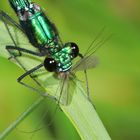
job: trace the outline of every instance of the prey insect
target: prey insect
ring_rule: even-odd
[[[0,10],[0,19],[4,24],[5,28],[7,31],[12,41],[12,45],[6,45],[6,49],[10,54],[10,59],[14,58],[16,61],[26,72],[17,79],[19,83],[29,88],[38,92],[42,95],[47,96],[51,96],[23,82],[23,80],[26,76],[30,76],[39,86],[43,86],[38,81],[34,75],[35,72],[42,69],[42,68],[49,72],[53,72],[55,76],[57,76],[60,80],[61,85],[59,90],[60,92],[58,99],[57,97],[58,102],[66,105],[69,103],[68,99],[70,94],[68,90],[73,83],[76,78],[75,72],[80,70],[84,71],[86,79],[87,89],[87,96],[90,100],[89,93],[88,83],[87,76],[87,69],[95,67],[96,61],[93,56],[93,53],[106,41],[99,42],[93,46],[96,40],[100,35],[103,31],[103,30],[98,34],[89,47],[83,56],[79,51],[78,45],[74,42],[70,42],[63,44],[63,43],[55,26],[48,18],[44,13],[40,7],[36,4],[27,0],[9,0],[11,6],[14,10],[19,20],[19,24],[16,22],[9,16],[4,12]],[[37,58],[43,58],[41,63],[28,70],[24,66],[18,59],[20,57],[24,54],[22,53],[31,55]],[[22,44],[20,43],[23,38],[19,38],[20,34],[24,34],[24,35],[28,40]],[[78,60],[73,66],[73,60],[79,56],[80,60]],[[12,27],[17,30],[16,36],[11,30]],[[35,49],[28,49],[28,45],[33,47]],[[27,47],[22,47],[24,43]],[[14,54],[14,51],[19,52]]]

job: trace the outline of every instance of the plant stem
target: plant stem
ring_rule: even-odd
[[[42,100],[43,102],[45,98],[43,97],[41,97],[35,101],[30,107],[26,109],[27,110],[23,112],[11,125],[8,125],[10,126],[6,128],[0,135],[0,140],[3,140],[8,134],[12,132],[13,128],[14,130],[18,124],[22,122],[20,121],[22,121],[31,113],[32,113],[33,110],[37,108],[40,104],[41,102],[42,104]]]

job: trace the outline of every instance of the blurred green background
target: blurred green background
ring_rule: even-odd
[[[70,41],[74,41],[78,43],[82,53],[84,53],[92,40],[102,27],[105,26],[109,29],[108,34],[114,33],[113,37],[97,51],[95,55],[98,56],[99,64],[96,68],[88,71],[89,81],[89,86],[91,90],[91,94],[98,113],[108,132],[113,140],[140,140],[140,0],[134,0],[76,0],[72,1],[68,0],[33,0],[43,7],[52,22],[54,22],[58,29],[61,37],[64,42]],[[26,140],[31,138],[34,140],[81,140],[74,128],[65,116],[59,109],[54,116],[55,104],[48,100],[42,104],[26,119],[5,139],[10,140]],[[17,83],[16,80],[24,71],[4,58],[0,58],[0,132],[2,131],[18,117],[37,97],[35,93]],[[9,0],[1,0],[0,8],[6,12],[15,19],[18,20],[7,2]],[[33,134],[23,133],[18,130],[30,131],[35,129],[38,124],[43,125],[43,129],[40,131]],[[42,116],[48,109],[47,117],[42,120]],[[47,126],[53,116],[54,118],[51,126]]]

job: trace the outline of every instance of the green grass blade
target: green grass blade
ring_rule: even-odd
[[[101,121],[93,106],[87,99],[85,95],[86,94],[84,90],[82,92],[82,86],[80,90],[78,87],[77,92],[77,93],[72,96],[74,96],[72,102],[69,106],[61,106],[62,109],[67,116],[71,121],[77,130],[79,134],[83,140],[110,140],[110,138]],[[79,86],[80,88],[80,85]]]
[[[109,140],[111,139],[103,125],[94,108],[87,98],[86,93],[83,89],[80,83],[81,82],[75,81],[76,87],[74,91],[71,103],[67,106],[61,105],[60,106],[63,111],[75,127],[82,139],[83,140]],[[42,75],[38,76],[39,81],[46,90],[46,92],[53,96],[57,98],[59,97],[60,91],[59,93],[58,91],[56,95],[57,88],[59,85],[60,80],[59,80],[53,77],[51,73],[46,72]],[[2,36],[0,36],[0,55],[6,58],[8,58],[9,55],[5,49],[5,44],[12,45],[12,43],[2,22],[0,22],[0,34],[2,34]],[[22,57],[18,57],[17,59],[22,63],[27,70],[28,70],[39,64],[42,60],[44,58],[40,58],[32,56],[28,56],[23,54]],[[18,37],[18,42],[20,43],[20,47],[24,47],[29,49],[34,50],[34,47],[31,46],[28,42],[28,41],[23,34],[18,31],[16,37]],[[12,131],[12,129],[26,117],[33,109],[31,111],[23,113],[24,114],[20,116],[20,119],[18,119],[5,130],[2,134],[5,135],[2,137],[5,137],[8,133]],[[11,31],[14,36],[16,31],[11,28],[10,32]],[[36,106],[33,106],[33,108],[37,108],[37,104]],[[23,44],[21,43],[24,42]],[[29,45],[24,45],[27,44]]]

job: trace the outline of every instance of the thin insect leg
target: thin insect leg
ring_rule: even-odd
[[[5,26],[11,39],[14,44],[14,46],[18,46],[17,45],[13,37],[7,24],[4,19],[2,19]],[[21,56],[21,52],[18,50],[19,53],[18,56]]]
[[[3,12],[0,14],[2,15],[2,19],[4,23],[10,37],[14,44],[14,46],[9,46],[5,49],[14,49],[18,51],[20,53],[16,56],[21,56],[21,52],[23,52],[38,56],[44,56],[47,54],[45,53],[39,53],[41,52],[37,53],[39,52],[34,52],[23,48],[17,47],[13,47],[16,46],[17,46],[17,44],[12,35],[7,24],[4,19],[5,18],[11,22],[15,25],[17,26],[15,27],[17,27],[21,30],[23,29],[19,26],[21,25],[19,25],[6,14]]]
[[[43,64],[41,64],[37,66],[26,72],[17,79],[18,82],[28,88],[39,93],[44,96],[50,97],[50,98],[54,99],[56,98],[52,96],[48,94],[46,94],[46,93],[39,90],[35,88],[34,88],[27,84],[21,81],[27,76],[30,75],[35,71],[41,68],[42,66],[43,68]]]
[[[3,15],[3,17],[2,19],[4,23],[10,37],[13,42],[13,44],[16,46],[6,46],[7,51],[10,53],[11,57],[9,59],[13,58],[14,56],[14,58],[18,64],[25,70],[26,70],[22,64],[16,59],[15,59],[17,56],[21,56],[22,55],[21,52],[24,52],[29,53],[33,55],[44,55],[42,54],[38,54],[35,52],[29,51],[31,50],[25,50],[27,49],[17,47],[17,44],[12,35],[7,24],[3,18],[6,18],[4,17],[4,14],[5,14],[8,21],[9,21],[15,25],[17,25],[15,26],[19,28],[20,29],[21,29],[20,26],[18,26],[19,25],[15,23],[17,22],[12,21],[10,17],[4,13],[1,13],[0,14]],[[14,54],[13,56],[13,52],[12,54],[11,50],[15,50],[19,51],[19,54],[15,56]],[[34,81],[39,85],[38,81],[33,78]]]
[[[37,56],[41,56],[39,57],[44,56],[46,55],[46,53],[36,52],[23,48],[18,47],[14,46],[6,46],[6,48],[9,52],[11,50],[15,50],[26,53]],[[18,54],[17,56],[19,56]],[[15,55],[14,57],[16,57]]]
[[[71,74],[73,78],[78,81],[82,83],[85,81],[78,79],[74,73],[72,72],[70,72],[70,76]]]
[[[64,76],[64,79],[62,81],[62,85],[60,93],[58,100],[58,104],[57,102],[58,106],[59,106],[61,98],[61,97],[63,93],[64,84],[66,79],[66,76]]]
[[[27,86],[25,87],[29,87],[28,88],[40,93],[42,96],[43,93],[41,91],[41,94],[39,90],[32,87],[24,83],[21,85]],[[17,60],[15,56],[14,59],[24,70],[28,72],[24,66],[20,63],[21,62]],[[34,78],[30,75],[29,75],[35,82],[37,85],[41,86],[39,82]],[[7,51],[11,54],[10,50]],[[20,82],[19,81],[19,83],[20,83]]]
[[[57,99],[58,103],[56,104],[55,110],[54,110],[53,115],[54,117],[53,118],[51,118],[50,122],[47,124],[47,126],[51,126],[51,124],[52,124],[55,118],[55,115],[58,109],[60,109],[62,111],[59,104],[60,103],[61,94],[63,90],[63,86],[60,93],[59,99]],[[29,131],[29,132],[26,131],[21,131],[25,133],[34,133],[39,131],[42,130],[45,126],[43,126],[32,131]],[[49,110],[43,116],[41,120],[45,119],[45,117],[47,114]],[[34,136],[34,134],[31,135],[31,139]],[[39,127],[39,125],[37,127]],[[64,82],[63,83],[64,84]],[[58,91],[56,90],[56,91]],[[64,85],[63,85],[64,86]]]
[[[9,22],[19,29],[24,33],[24,32],[19,24],[17,23],[5,13],[4,12],[0,10],[0,18],[3,22],[7,30],[10,37],[13,42],[14,46],[18,46],[17,45],[16,41],[15,41],[13,36],[12,35],[10,31],[7,23],[5,22],[8,21]],[[18,61],[18,58],[17,60],[15,55],[14,60],[26,71],[27,71],[24,66],[19,62],[21,61]],[[14,49],[11,47],[12,48],[8,47],[7,46],[7,50],[10,54],[12,57],[13,53],[12,54],[11,49]],[[33,76],[29,75],[39,86],[41,86],[40,83],[35,79],[31,77]],[[20,51],[22,50],[18,49],[16,50],[19,51],[19,55],[21,55],[21,52]]]
[[[10,37],[13,42],[14,46],[17,46],[17,44],[12,35],[9,29],[8,25],[5,20],[6,20],[15,26],[24,33],[24,31],[20,25],[10,17],[4,12],[0,10],[0,17],[2,20],[7,30]],[[21,54],[21,52],[20,51],[32,54],[32,55],[43,56],[46,54],[43,54],[35,52],[22,48],[20,49],[19,47],[7,46],[6,49],[10,49],[8,50],[13,49],[14,49],[18,51],[19,51],[19,55],[16,56],[20,56]]]
[[[5,47],[8,52],[9,52],[10,56],[8,59],[11,60],[9,59],[16,58],[18,55],[19,57],[19,54],[16,54],[16,55],[12,53],[14,52],[10,51],[12,50],[8,48],[12,46],[7,46]],[[22,55],[20,55],[20,56],[21,56]]]
[[[30,138],[34,138],[32,137],[34,136],[36,132],[40,131],[45,128],[47,127],[45,126],[40,126],[39,128],[40,122],[37,126],[37,128],[35,130],[27,131],[22,130],[18,129],[17,129],[19,132],[32,134]],[[53,122],[55,118],[55,116],[56,113],[58,109],[61,109],[59,105],[60,104],[56,104],[55,111],[54,109],[53,115],[54,117],[52,118],[51,119],[49,123],[48,122],[47,126],[50,126]],[[47,115],[49,111],[48,109],[42,117],[41,121],[44,120]],[[56,102],[56,97],[55,100]]]
[[[88,81],[88,78],[86,68],[84,71],[86,83],[87,94],[89,101],[90,99],[90,93]],[[82,60],[84,56],[81,54],[79,54],[79,56]]]
[[[4,12],[1,10],[0,11],[0,18],[2,18],[2,20],[6,19],[8,21],[18,28],[20,30],[23,32],[24,32],[21,26],[9,16]]]
[[[19,55],[17,56],[21,55],[21,51],[20,53],[21,49],[20,51],[19,47],[14,47],[17,46],[16,42],[13,37],[6,22],[5,22],[3,18],[3,21],[7,30],[10,37],[13,42],[13,44],[16,46],[7,46],[6,48],[8,52],[9,52],[11,56],[14,56],[14,58],[19,65],[25,70],[26,70],[22,64],[16,59],[16,55],[15,57],[11,51],[12,49],[17,48],[15,49],[19,51]],[[36,83],[40,86],[39,82],[30,76]],[[25,52],[25,49],[24,50]]]
[[[96,109],[96,108],[94,104],[90,98],[88,98],[89,101],[95,109]],[[80,91],[82,89],[78,86],[76,87],[79,88]],[[71,81],[75,84],[76,84],[74,80]]]
[[[85,71],[84,69],[86,83],[87,93],[88,98],[90,101],[90,92],[89,88],[88,77],[86,69]]]
[[[8,47],[6,48],[9,53],[11,56],[9,59],[14,58],[15,61],[26,71],[27,71],[25,67],[20,63],[20,60],[19,62],[17,58],[16,60],[17,54],[16,56],[14,55],[13,54],[11,51],[12,50],[7,48],[10,46],[6,46]],[[29,75],[35,82],[37,85],[42,86],[40,84],[33,76]]]
[[[15,55],[10,51],[13,49],[8,49],[15,46],[6,46],[7,51],[8,51],[11,56],[9,59],[14,58],[15,61],[26,71],[27,71],[25,67],[24,67],[20,61],[19,62],[17,58],[16,60],[17,55]],[[41,87],[42,87],[40,83],[36,80],[34,76],[30,75],[29,75],[35,82],[35,83]],[[17,46],[17,48],[18,48],[18,47]]]

